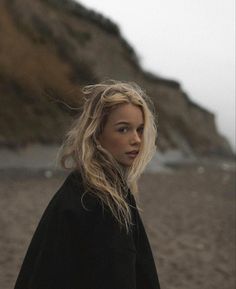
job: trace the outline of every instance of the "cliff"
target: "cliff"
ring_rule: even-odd
[[[165,151],[169,149],[180,149],[183,153],[202,155],[207,154],[231,156],[232,152],[227,140],[218,133],[215,123],[214,115],[210,112],[192,102],[182,89],[180,84],[176,81],[161,78],[145,71],[141,68],[135,51],[122,36],[117,25],[101,15],[85,8],[81,5],[70,0],[1,0],[0,5],[0,92],[1,99],[0,114],[0,146],[17,147],[32,143],[60,143],[67,128],[74,116],[79,112],[77,108],[81,103],[81,87],[86,84],[95,82],[110,78],[121,80],[136,81],[152,98],[156,108],[158,119],[158,146],[161,151]],[[66,102],[72,109],[61,103]]]

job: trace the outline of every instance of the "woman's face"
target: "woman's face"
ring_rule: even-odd
[[[131,165],[136,157],[139,151],[142,141],[142,137],[144,122],[143,113],[141,108],[132,104],[122,104],[113,110],[108,116],[107,121],[105,125],[102,133],[99,137],[99,141],[102,147],[109,151],[118,162],[122,165],[126,167]]]

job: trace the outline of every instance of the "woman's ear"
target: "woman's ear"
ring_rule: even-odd
[[[95,136],[94,139],[95,145],[98,149],[101,148],[101,142],[100,144],[101,135],[97,136]]]
[[[102,148],[101,144],[97,144],[96,148],[97,146],[97,149],[101,149]]]
[[[95,145],[97,149],[101,149],[102,147],[100,141],[100,137],[101,136],[97,137],[95,141]]]

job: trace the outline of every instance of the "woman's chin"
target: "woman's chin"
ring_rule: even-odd
[[[126,168],[130,167],[133,163],[134,160],[130,160],[128,161],[118,161],[121,166]]]

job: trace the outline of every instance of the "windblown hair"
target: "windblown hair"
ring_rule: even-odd
[[[138,179],[153,156],[156,150],[155,144],[157,133],[155,121],[155,114],[152,101],[136,83],[124,82],[110,80],[98,84],[85,86],[82,90],[84,98],[83,110],[79,117],[74,120],[58,152],[57,159],[63,168],[80,170],[86,189],[96,195],[101,200],[103,204],[107,205],[120,225],[124,225],[128,233],[131,223],[131,213],[124,194],[129,190],[134,194],[138,193],[138,188],[137,183]],[[109,152],[100,145],[98,139],[103,130],[110,113],[120,105],[130,103],[141,108],[144,116],[144,126],[141,145],[139,153],[130,167],[123,168]],[[70,165],[65,164],[70,160]]]

